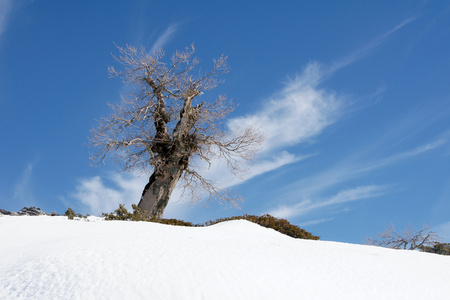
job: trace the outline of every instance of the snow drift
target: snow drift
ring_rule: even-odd
[[[5,216],[0,218],[0,299],[450,299],[450,257],[412,251],[396,250],[332,242],[293,239],[277,232],[243,220],[227,222],[204,228],[179,227],[142,222],[106,221],[91,216],[88,221],[70,221],[65,217],[15,217]]]

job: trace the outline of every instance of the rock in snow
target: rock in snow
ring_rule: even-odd
[[[38,216],[47,215],[54,216],[58,216],[60,215],[55,212],[50,213],[52,214],[48,214],[44,212],[39,208],[33,207],[24,207],[23,209],[18,212],[7,211],[3,209],[0,209],[0,216],[4,215],[17,216]]]
[[[64,217],[16,217],[2,216],[0,220],[0,299],[215,299],[420,299],[450,299],[450,257],[420,252],[332,242],[294,239],[277,232],[243,220],[231,221],[200,228],[179,227],[145,222],[105,221],[101,218],[90,217],[86,220],[71,221]]]
[[[17,216],[18,214],[19,213],[7,211],[3,209],[0,209],[0,216],[3,215],[8,215]]]
[[[46,213],[40,210],[40,208],[32,207],[25,207],[17,213],[21,216],[26,215],[30,216],[47,215]]]

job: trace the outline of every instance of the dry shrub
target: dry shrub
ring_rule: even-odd
[[[205,226],[210,226],[222,222],[232,220],[247,220],[254,223],[258,224],[264,227],[273,229],[281,233],[289,236],[295,238],[306,239],[317,240],[321,237],[315,236],[303,229],[298,226],[294,225],[290,223],[285,219],[277,218],[267,214],[260,216],[250,215],[238,216],[226,218],[217,219],[216,221],[209,221],[205,223]]]
[[[226,218],[221,218],[214,221],[209,221],[204,224],[193,224],[190,222],[186,222],[182,220],[172,219],[161,219],[148,217],[147,211],[143,211],[136,205],[132,205],[133,212],[129,212],[123,205],[119,205],[119,207],[114,213],[104,214],[105,220],[117,220],[140,221],[145,221],[177,226],[200,227],[210,226],[222,222],[233,220],[246,220],[260,225],[264,227],[273,229],[281,233],[289,236],[295,238],[317,240],[320,238],[315,236],[298,226],[292,224],[285,219],[276,218],[268,214],[260,216],[250,215],[238,216]]]

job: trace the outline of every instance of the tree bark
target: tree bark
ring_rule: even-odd
[[[163,217],[163,213],[169,201],[171,195],[183,171],[181,166],[177,166],[173,164],[171,165],[166,165],[157,169],[155,169],[143,191],[138,207],[148,215],[160,219]]]

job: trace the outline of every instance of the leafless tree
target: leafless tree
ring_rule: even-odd
[[[415,229],[411,226],[410,226],[402,232],[398,233],[393,224],[387,226],[387,228],[382,233],[378,233],[377,238],[368,238],[365,244],[379,246],[396,249],[410,249],[408,250],[422,249],[423,247],[432,246],[438,242],[438,238],[437,234],[429,229],[429,226],[424,226],[419,230]]]
[[[118,48],[120,55],[114,57],[120,66],[119,71],[112,67],[107,68],[111,77],[119,77],[133,89],[127,96],[121,96],[121,104],[110,105],[113,114],[100,120],[98,127],[92,130],[90,144],[99,150],[90,156],[95,163],[103,163],[111,151],[115,153],[115,161],[123,166],[124,171],[143,171],[151,175],[144,189],[138,206],[150,216],[160,218],[179,179],[184,193],[197,200],[204,193],[219,200],[233,202],[237,199],[200,175],[193,163],[194,159],[205,162],[209,165],[216,159],[224,159],[233,174],[242,171],[243,162],[250,162],[264,138],[255,127],[250,127],[239,130],[227,130],[222,120],[234,109],[234,105],[221,95],[214,101],[198,101],[206,91],[214,88],[222,81],[217,78],[228,71],[227,58],[223,56],[213,61],[213,66],[209,72],[204,73],[196,69],[199,62],[194,56],[194,45],[182,51],[176,51],[167,63],[163,61],[164,53],[160,48],[149,54],[143,47],[139,49],[128,45]]]

